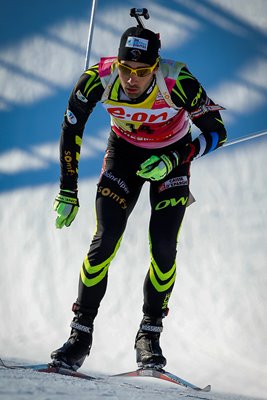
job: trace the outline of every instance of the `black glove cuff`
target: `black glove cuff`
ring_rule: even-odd
[[[59,195],[61,195],[66,196],[72,198],[76,198],[77,200],[77,191],[74,191],[65,189],[61,189],[59,193]]]
[[[64,203],[68,204],[72,204],[79,207],[79,201],[77,196],[77,192],[73,192],[65,190],[60,190],[60,191],[57,197],[56,196],[56,200],[61,202]]]

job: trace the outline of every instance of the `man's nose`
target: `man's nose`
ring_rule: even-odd
[[[134,73],[132,72],[129,77],[128,82],[128,83],[132,84],[136,83],[137,79],[137,77],[136,73]]]

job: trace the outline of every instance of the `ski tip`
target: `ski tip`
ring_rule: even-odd
[[[201,391],[206,392],[210,392],[211,390],[211,385],[208,385],[202,389],[201,390]]]

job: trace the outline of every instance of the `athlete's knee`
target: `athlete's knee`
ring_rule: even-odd
[[[98,263],[100,259],[105,259],[111,256],[115,251],[115,254],[120,245],[122,239],[123,233],[122,231],[117,232],[117,235],[114,231],[106,230],[100,234],[96,233],[92,241],[88,255],[90,260],[97,260]]]
[[[156,242],[155,244],[151,243],[151,258],[155,260],[158,264],[162,265],[163,270],[169,270],[167,269],[171,268],[175,261],[176,257],[177,250],[176,247],[176,241],[171,241],[163,239],[161,240]]]

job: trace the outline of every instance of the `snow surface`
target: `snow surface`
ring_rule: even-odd
[[[148,189],[146,185],[128,224],[120,250],[110,269],[109,286],[96,322],[93,350],[82,369],[93,375],[105,377],[104,382],[87,382],[60,376],[52,376],[29,371],[0,370],[0,399],[66,399],[70,398],[152,399],[166,398],[237,399],[267,398],[267,318],[267,249],[267,213],[266,136],[242,144],[225,148],[195,162],[192,167],[191,189],[197,201],[188,208],[179,240],[177,263],[179,270],[176,285],[170,303],[170,316],[165,320],[161,343],[168,362],[168,370],[200,386],[213,385],[211,394],[195,393],[153,380],[113,380],[106,376],[135,368],[134,339],[141,316],[143,280],[149,265],[148,236]],[[49,360],[49,354],[67,338],[72,315],[71,306],[77,295],[78,273],[95,228],[94,207],[95,188],[107,137],[108,119],[98,107],[87,126],[81,157],[79,195],[81,208],[70,229],[56,230],[54,226],[55,215],[51,208],[58,189],[58,138],[61,120],[69,91],[83,68],[89,13],[87,1],[81,2],[83,8],[79,12],[77,4],[66,0],[64,10],[56,4],[30,2],[15,6],[21,21],[0,39],[1,118],[0,155],[1,190],[0,198],[1,254],[0,288],[2,299],[0,306],[0,357],[9,360],[44,363]],[[263,0],[245,1],[187,1],[177,0],[164,3],[158,1],[141,3],[151,11],[148,27],[161,30],[164,51],[168,56],[177,58],[177,50],[202,80],[210,95],[227,108],[224,116],[231,138],[266,129],[267,84],[266,77],[267,50],[266,46],[267,2]],[[127,16],[130,8],[140,4],[102,1],[98,8],[92,54],[92,63],[100,56],[115,54],[120,34],[131,22]],[[13,9],[11,0],[1,14],[0,26],[6,27]],[[220,41],[220,52],[212,59],[213,49]],[[116,8],[116,25],[113,17]]]

